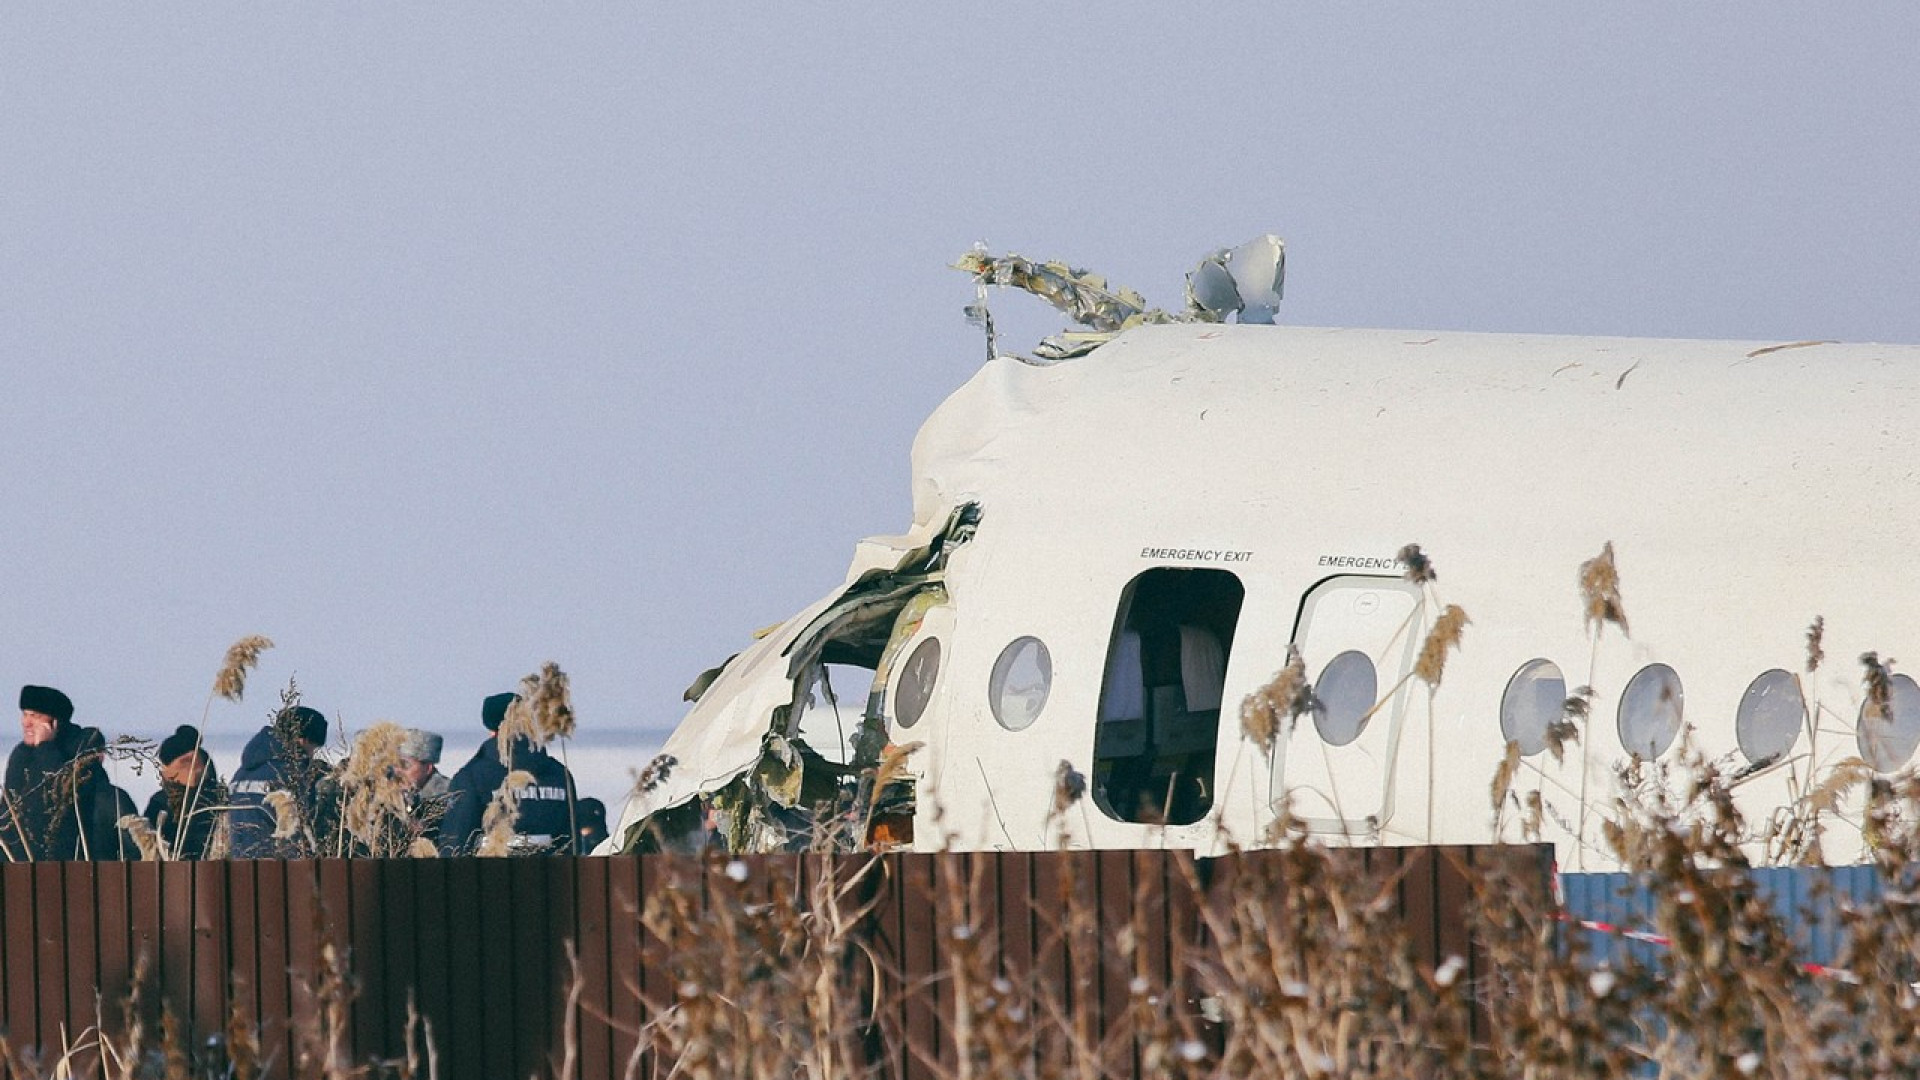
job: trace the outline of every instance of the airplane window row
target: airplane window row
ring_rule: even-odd
[[[1805,726],[1807,709],[1798,679],[1790,672],[1775,668],[1756,677],[1747,688],[1733,718],[1738,746],[1749,762],[1759,765],[1779,760],[1792,750]],[[1684,720],[1684,691],[1678,674],[1667,664],[1649,664],[1634,675],[1621,695],[1616,721],[1621,745],[1636,756],[1651,760],[1669,751],[1676,741]],[[1500,724],[1503,738],[1517,743],[1522,754],[1530,757],[1546,748],[1548,727],[1566,712],[1569,699],[1564,675],[1552,661],[1537,658],[1521,666],[1511,678],[1501,701]],[[1861,757],[1876,771],[1889,772],[1904,767],[1920,746],[1920,685],[1907,675],[1894,675],[1890,684],[1890,706],[1883,716],[1863,705],[1857,718],[1857,744]]]

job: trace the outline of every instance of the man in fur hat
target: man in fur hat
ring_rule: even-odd
[[[316,856],[323,847],[329,830],[322,818],[318,788],[327,767],[314,754],[326,742],[328,727],[326,716],[307,706],[293,705],[283,709],[247,743],[232,783],[231,853],[234,858],[299,858]],[[285,798],[269,799],[275,793],[285,793]]]
[[[451,780],[437,768],[442,756],[443,740],[439,734],[419,729],[407,729],[399,748],[401,762],[400,777],[408,787],[415,835],[438,845],[442,822],[446,813]]]
[[[98,753],[105,748],[98,732],[72,723],[74,705],[64,693],[51,687],[27,685],[20,692],[22,740],[9,754],[0,806],[0,858],[12,861],[50,861],[110,857],[106,852],[92,851],[102,837],[96,826],[97,808],[115,806],[112,787],[98,763]]]

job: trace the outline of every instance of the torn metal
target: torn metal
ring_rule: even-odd
[[[1232,249],[1220,249],[1206,256],[1187,278],[1187,307],[1180,315],[1147,306],[1141,294],[1123,286],[1111,286],[1104,277],[1058,261],[1037,262],[1015,254],[994,256],[978,245],[953,265],[976,279],[976,302],[965,309],[968,320],[986,332],[989,361],[998,355],[996,335],[986,293],[987,285],[1018,288],[1044,299],[1088,331],[1064,331],[1043,340],[1034,350],[1035,361],[1055,362],[1085,355],[1125,330],[1141,325],[1181,322],[1223,322],[1234,315],[1243,323],[1271,324],[1281,298],[1285,247],[1280,237],[1268,233]]]
[[[880,768],[892,749],[902,759],[909,748],[888,747],[884,697],[889,675],[928,614],[949,602],[943,582],[949,555],[971,539],[982,517],[978,503],[964,503],[923,540],[907,537],[898,545],[869,540],[847,586],[770,631],[752,647],[700,675],[686,692],[696,707],[663,749],[662,758],[703,763],[701,772],[680,767],[634,795],[646,805],[616,840],[622,852],[721,846],[732,851],[860,849],[870,846],[877,829],[905,830],[913,812],[913,780],[900,769]],[[803,708],[817,687],[826,685],[829,664],[870,669],[875,675],[845,762],[834,761],[810,744],[798,728]],[[724,683],[737,666],[743,681],[759,675],[757,686],[730,686],[711,709],[702,709],[710,690]],[[764,673],[783,672],[776,686]],[[882,549],[895,557],[878,563]]]

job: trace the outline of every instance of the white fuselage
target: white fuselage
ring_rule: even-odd
[[[1315,833],[1353,843],[1420,844],[1519,839],[1530,816],[1571,866],[1605,867],[1598,833],[1632,749],[1671,765],[1691,748],[1744,778],[1738,796],[1756,832],[1837,764],[1862,754],[1863,655],[1920,657],[1920,423],[1920,347],[1565,338],[1182,325],[1135,329],[1087,356],[1048,367],[996,358],[934,413],[914,446],[915,533],[862,546],[847,584],[911,548],[966,502],[979,506],[979,528],[945,558],[942,603],[890,646],[880,668],[897,683],[919,642],[940,638],[938,666],[912,669],[925,710],[909,729],[895,715],[896,685],[883,696],[894,743],[919,742],[916,847],[1184,846],[1206,851],[1267,838],[1281,797]],[[751,764],[775,706],[793,699],[795,675],[780,655],[838,591],[731,662],[667,748],[684,763],[680,779],[627,817],[715,787]],[[1325,714],[1283,726],[1270,751],[1243,734],[1241,704],[1285,667],[1292,647],[1321,693]],[[1579,570],[1612,544],[1627,629],[1589,618]],[[1412,672],[1434,620],[1450,605],[1470,619],[1434,686]],[[1868,755],[1886,769],[1906,767],[1907,699],[1904,681]],[[1536,731],[1577,694],[1589,710],[1561,761],[1539,749]],[[1526,745],[1497,831],[1489,787],[1512,735]],[[1058,813],[1053,791],[1063,762],[1091,785],[1090,795]],[[1840,812],[1825,835],[1830,857],[1857,856],[1860,836]],[[1395,554],[1414,543],[1433,561],[1435,581],[1409,583]],[[1034,646],[1007,647],[1027,637],[1042,643],[1052,679],[1026,727],[1038,690]],[[1825,661],[1808,672],[1807,631],[1821,618]]]

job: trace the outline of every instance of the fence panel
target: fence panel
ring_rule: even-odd
[[[670,957],[641,920],[650,890],[675,889],[704,921],[717,903],[743,903],[746,920],[770,906],[812,904],[834,883],[845,911],[870,902],[847,977],[880,982],[864,1043],[887,1077],[929,1076],[956,1068],[950,960],[960,953],[956,931],[985,953],[981,969],[1046,1002],[1034,1019],[1065,1021],[1033,1035],[1036,1048],[1070,1038],[1117,1074],[1140,1067],[1132,1013],[1137,978],[1192,1012],[1190,958],[1207,948],[1199,917],[1204,905],[1228,905],[1236,876],[1279,872],[1285,852],[1196,861],[1189,852],[1137,851],[879,856],[804,856],[753,860],[743,889],[719,880],[728,863],[677,857],[0,865],[0,1020],[14,1038],[53,1051],[95,1022],[95,989],[112,1030],[144,955],[146,1021],[153,1036],[163,1007],[195,1047],[223,1031],[234,1013],[257,1025],[269,1076],[291,1075],[303,1055],[319,1052],[320,1015],[344,1015],[343,1048],[355,1061],[404,1055],[409,1000],[428,1026],[443,1076],[553,1075],[566,1051],[570,1024],[580,1075],[624,1075],[650,1011],[675,1000]],[[1461,909],[1472,902],[1470,866],[1499,858],[1537,867],[1544,891],[1547,865],[1534,849],[1335,852],[1336,865],[1368,866],[1375,881],[1393,880],[1415,953],[1428,967],[1454,954],[1475,960]],[[346,951],[360,990],[351,1007],[326,999],[326,945]],[[579,1006],[569,1013],[567,942],[577,943],[582,984]],[[672,1063],[649,1060],[641,1075],[667,1075]]]

